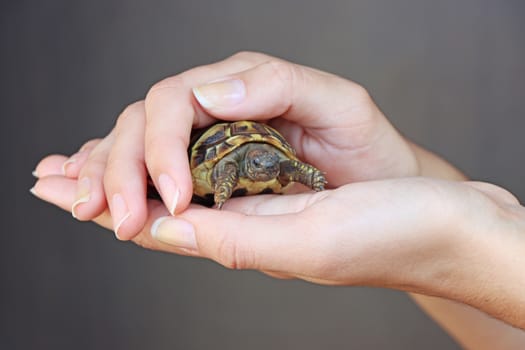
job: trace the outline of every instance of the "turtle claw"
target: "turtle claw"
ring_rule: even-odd
[[[238,179],[238,168],[236,163],[230,162],[226,162],[224,163],[219,163],[214,171],[215,176],[214,197],[214,202],[217,206],[218,209],[221,209],[224,204],[232,195],[233,190],[237,183]]]
[[[284,186],[293,181],[301,183],[317,192],[324,190],[327,182],[323,172],[311,165],[297,160],[286,160],[281,163],[281,169],[280,180],[283,185]]]
[[[231,196],[231,189],[228,193],[224,191],[219,191],[215,193],[214,197],[214,201],[217,209],[221,210],[223,206],[227,199],[229,199]]]
[[[325,190],[325,186],[327,183],[324,172],[317,171],[314,176],[313,180],[312,189],[317,192]]]

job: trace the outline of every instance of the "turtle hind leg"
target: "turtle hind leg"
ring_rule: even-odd
[[[214,181],[214,201],[218,209],[221,209],[224,204],[232,195],[233,190],[236,186],[238,181],[238,168],[237,163],[229,161],[228,162],[224,162],[220,161],[216,166],[213,173]]]
[[[303,184],[315,191],[323,191],[327,182],[323,173],[316,168],[306,163],[295,160],[285,160],[280,163],[280,170],[279,181],[284,187],[291,182],[298,182]]]

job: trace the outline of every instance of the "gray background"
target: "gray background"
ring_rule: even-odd
[[[27,190],[32,186],[31,171],[40,158],[49,153],[73,153],[82,141],[106,134],[124,105],[143,97],[148,88],[158,80],[191,67],[221,59],[239,50],[258,50],[348,77],[366,86],[391,120],[405,135],[448,158],[474,178],[499,183],[525,200],[524,136],[525,124],[525,3],[521,1],[241,1],[32,1],[3,2],[0,9],[1,65],[1,145],[4,175],[2,220],[8,224],[1,236],[0,348],[64,348],[189,349],[345,348],[364,349],[455,349],[454,343],[400,292],[363,288],[327,288],[296,281],[275,281],[256,272],[229,271],[211,262],[153,252],[116,241],[111,233],[89,223],[77,223],[65,212],[32,198]]]

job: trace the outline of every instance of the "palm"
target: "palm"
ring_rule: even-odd
[[[373,113],[380,113],[367,106],[363,108],[358,108],[356,112],[352,111],[340,116],[337,121],[338,125],[334,125],[318,128],[308,128],[281,118],[275,120],[270,123],[281,131],[296,149],[300,158],[309,163],[313,164],[326,173],[330,187],[336,187],[350,182],[418,175],[417,163],[414,154],[406,142],[390,125],[382,115],[377,116]],[[330,122],[330,118],[318,118]]]

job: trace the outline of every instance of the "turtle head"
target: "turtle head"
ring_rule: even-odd
[[[253,181],[268,181],[277,177],[280,171],[280,157],[276,152],[266,148],[253,148],[246,153],[244,160],[245,162],[244,167],[246,176]]]

